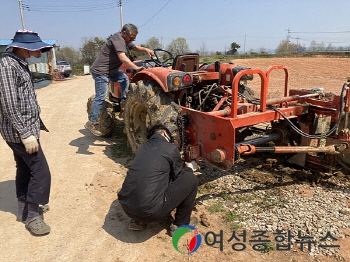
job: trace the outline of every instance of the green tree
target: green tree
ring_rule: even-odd
[[[314,40],[312,40],[310,44],[310,50],[315,51],[323,51],[325,48],[325,44],[323,42],[319,43],[318,43]]]
[[[191,52],[189,47],[187,43],[185,38],[179,37],[179,38],[172,40],[172,42],[168,45],[167,50],[173,54],[175,56],[177,55]]]
[[[228,54],[232,55],[237,53],[239,48],[240,48],[240,45],[235,42],[232,42],[230,46],[231,48],[231,49],[227,51],[227,55]]]
[[[282,40],[279,45],[276,49],[276,54],[288,54],[296,52],[297,48],[299,48],[303,47],[299,44],[292,43],[285,39],[286,40]]]
[[[83,44],[81,49],[82,63],[89,65],[93,65],[92,64],[96,59],[98,55],[101,50],[102,46],[105,44],[106,40],[97,37],[91,38],[93,37],[89,38],[84,38],[83,40]]]
[[[199,50],[195,51],[201,55],[207,55],[208,53],[206,45],[204,41],[203,40]]]
[[[79,50],[77,50],[72,47],[63,47],[56,51],[56,60],[61,60],[69,62],[73,67],[73,65],[77,65],[80,63],[81,57]]]
[[[326,49],[328,51],[332,51],[334,49],[331,43],[329,43]]]
[[[154,37],[151,37],[151,38],[147,40],[146,44],[144,46],[148,48],[153,50],[154,49],[158,48],[163,49],[163,47],[158,38]]]
[[[316,51],[317,49],[317,42],[314,40],[312,40],[310,44],[310,50],[312,51]]]

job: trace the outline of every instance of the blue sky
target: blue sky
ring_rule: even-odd
[[[122,19],[124,23],[132,23],[138,26],[139,32],[135,43],[141,45],[152,37],[157,37],[165,48],[173,40],[179,37],[184,37],[193,53],[204,45],[207,51],[222,51],[227,50],[233,41],[241,45],[240,52],[252,50],[269,49],[276,49],[280,42],[286,39],[289,32],[291,42],[299,43],[308,47],[313,39],[318,43],[323,42],[327,47],[330,42],[334,46],[350,46],[350,21],[349,17],[350,5],[350,0],[239,0],[122,0]],[[81,47],[83,38],[97,37],[106,38],[111,34],[120,30],[121,26],[119,0],[22,0],[23,4],[32,10],[23,9],[25,28],[37,31],[42,39],[55,39],[61,47],[68,46],[76,48]],[[0,7],[0,39],[9,39],[13,38],[15,31],[23,27],[22,25],[18,0],[1,0]]]

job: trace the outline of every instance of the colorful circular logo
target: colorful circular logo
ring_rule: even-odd
[[[202,240],[202,236],[201,236],[196,228],[190,225],[184,225],[177,228],[172,237],[172,243],[175,249],[179,252],[183,254],[190,254],[194,252],[198,249],[201,244]],[[180,239],[187,233],[193,231],[194,235],[189,242],[187,246],[187,252],[184,252],[180,250],[178,246]]]

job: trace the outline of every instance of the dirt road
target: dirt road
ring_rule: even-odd
[[[126,261],[134,261],[140,254],[134,246],[125,243],[134,242],[133,238],[128,238],[124,226],[118,226],[108,212],[114,204],[116,197],[116,192],[125,172],[124,163],[119,163],[112,159],[109,145],[113,144],[113,139],[98,139],[83,128],[87,119],[86,108],[87,97],[93,94],[93,84],[91,76],[84,76],[61,82],[56,82],[42,89],[37,90],[38,99],[41,106],[43,120],[50,131],[49,133],[41,132],[41,139],[42,146],[49,163],[52,175],[52,187],[50,204],[51,210],[45,215],[45,219],[52,229],[52,233],[45,237],[33,237],[25,230],[24,225],[15,221],[16,204],[14,184],[14,177],[15,171],[12,153],[2,139],[0,143],[1,154],[0,161],[1,170],[0,183],[0,254],[2,261],[94,261],[98,260],[107,261],[118,261],[119,257]]]
[[[163,224],[151,224],[144,232],[131,232],[126,228],[129,220],[122,211],[116,199],[127,170],[130,159],[113,157],[111,146],[115,143],[115,138],[96,138],[83,128],[87,119],[86,106],[87,98],[94,92],[92,76],[80,76],[60,82],[56,82],[44,88],[36,90],[42,112],[41,116],[50,133],[41,132],[41,143],[52,173],[52,187],[50,203],[51,210],[45,216],[45,220],[51,226],[52,232],[46,237],[35,237],[29,234],[22,223],[16,222],[16,203],[14,183],[15,171],[13,156],[11,151],[1,138],[0,143],[0,261],[111,261],[115,262],[122,261],[245,261],[317,261],[305,253],[296,251],[284,252],[273,252],[266,254],[252,251],[242,252],[221,252],[219,249],[202,244],[201,249],[189,257],[176,251],[172,245],[171,238],[167,235]],[[215,228],[220,230],[220,218]],[[318,261],[335,261],[324,258]],[[197,211],[199,215],[201,208],[205,207],[199,207]]]

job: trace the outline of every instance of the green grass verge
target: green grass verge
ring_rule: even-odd
[[[124,123],[118,120],[116,120],[115,129],[115,133],[114,131],[115,139],[116,137],[115,143],[112,147],[112,155],[117,158],[119,158],[132,157],[133,155],[131,148],[128,146],[127,137],[123,130],[124,130]]]

